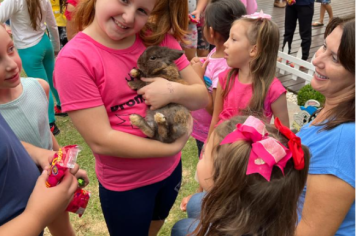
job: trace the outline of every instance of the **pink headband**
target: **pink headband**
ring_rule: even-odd
[[[250,115],[243,124],[237,124],[235,130],[226,136],[220,145],[226,144],[233,143],[240,140],[244,140],[252,143],[252,148],[249,159],[246,175],[258,173],[264,177],[268,181],[270,181],[271,175],[274,166],[278,166],[284,175],[284,169],[288,160],[292,157],[291,151],[283,145],[277,140],[269,136],[264,124],[262,121]]]
[[[242,16],[243,18],[256,19],[264,19],[271,20],[271,15],[263,13],[262,9],[260,12],[256,12],[252,14],[248,15],[244,15]]]

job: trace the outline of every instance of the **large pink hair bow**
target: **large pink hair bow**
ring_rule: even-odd
[[[240,140],[244,140],[252,143],[252,147],[247,168],[247,175],[258,173],[264,177],[268,181],[270,181],[271,175],[274,166],[278,166],[284,175],[284,169],[288,160],[292,157],[291,151],[283,145],[277,140],[269,136],[264,124],[262,121],[250,115],[243,124],[237,124],[236,129],[232,133],[228,134],[220,144],[221,145],[226,144],[233,143]]]

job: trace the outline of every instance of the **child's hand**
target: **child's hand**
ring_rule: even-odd
[[[76,178],[79,179],[80,179],[80,178],[84,180],[84,184],[82,185],[78,185],[82,188],[83,188],[89,184],[89,179],[86,171],[82,169],[79,169],[77,173],[75,175]]]
[[[180,209],[184,212],[186,211],[186,208],[189,201],[193,195],[189,195],[189,196],[183,198],[180,205]]]
[[[205,58],[194,58],[191,60],[191,64],[194,70],[202,80],[204,77],[205,72],[208,65],[210,61]]]
[[[48,177],[48,171],[43,171],[41,175],[38,179],[27,204],[27,206],[24,213],[28,214],[37,219],[44,227],[53,221],[60,213],[64,212],[72,198],[74,193],[77,189],[78,185],[76,178],[71,174],[70,174],[68,170],[65,174],[63,179],[60,184],[56,186],[51,188],[47,188],[45,183]]]
[[[147,105],[151,105],[151,110],[155,110],[168,104],[172,102],[173,101],[174,91],[175,91],[174,87],[176,83],[165,80],[167,79],[160,78],[156,77],[158,78],[141,78],[142,81],[151,83],[138,90],[137,93],[142,95],[144,100]]]
[[[191,12],[190,16],[191,15],[196,17],[194,19],[198,22],[200,22],[200,18],[201,12],[197,10],[193,10],[195,11]]]
[[[51,150],[41,149],[43,148],[38,148],[35,155],[36,155],[37,163],[35,163],[43,169],[41,170],[44,170],[49,167],[50,167],[50,163],[52,162],[54,155],[56,152]]]

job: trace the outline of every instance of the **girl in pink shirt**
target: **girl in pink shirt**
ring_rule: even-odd
[[[289,127],[289,122],[286,98],[286,91],[280,81],[275,77],[276,65],[275,61],[277,58],[279,42],[279,30],[277,25],[270,20],[270,16],[261,12],[245,16],[234,22],[230,30],[230,37],[225,43],[225,56],[227,63],[232,69],[226,71],[220,74],[214,105],[214,112],[209,132],[209,136],[217,124],[236,115],[247,113],[252,113],[264,116],[266,122],[270,122],[272,115],[279,118],[284,125]]]
[[[127,81],[132,79],[129,72],[137,66],[137,61],[148,45],[159,45],[182,50],[177,40],[183,38],[189,18],[177,16],[188,14],[187,1],[149,0],[99,0],[82,0],[77,7],[75,21],[81,31],[62,49],[57,59],[55,69],[55,83],[62,101],[62,109],[67,112],[76,128],[83,137],[93,152],[95,157],[100,199],[105,219],[110,235],[149,235],[157,235],[174,202],[180,188],[181,170],[180,152],[189,137],[189,133],[170,145],[149,139],[137,128],[132,126],[129,119],[130,114],[145,116],[147,105],[153,110],[170,103],[179,103],[190,109],[198,109],[207,105],[207,90],[184,55],[176,61],[182,77],[188,85],[173,83],[161,78],[144,79],[152,83],[137,91],[128,88]]]
[[[230,68],[229,67],[224,56],[224,43],[229,37],[229,31],[232,23],[238,18],[247,13],[245,7],[240,0],[221,0],[217,1],[212,1],[207,7],[205,13],[204,37],[210,44],[216,47],[208,54],[207,58],[201,58],[195,57],[191,62],[192,66],[199,76],[205,83],[210,94],[209,99],[209,103],[207,107],[193,112],[192,113],[194,119],[192,136],[196,139],[198,148],[198,158],[200,155],[201,149],[208,135],[210,125],[213,111],[213,102],[215,98],[217,85],[219,80],[218,76],[222,72]]]

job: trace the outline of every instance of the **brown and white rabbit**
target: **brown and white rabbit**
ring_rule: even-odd
[[[167,143],[171,143],[183,135],[188,131],[188,127],[191,116],[188,109],[181,105],[172,103],[156,110],[147,110],[146,118],[136,114],[130,115],[131,124],[138,127],[148,137]],[[156,46],[152,46],[147,48],[143,54],[138,59],[138,69],[131,70],[131,76],[136,79],[128,82],[129,87],[135,90],[137,90],[148,84],[140,79],[142,77],[148,78],[157,77],[161,77],[171,81],[185,84],[184,80],[180,76],[179,71],[174,62],[183,55],[183,51],[176,50],[165,47]]]

